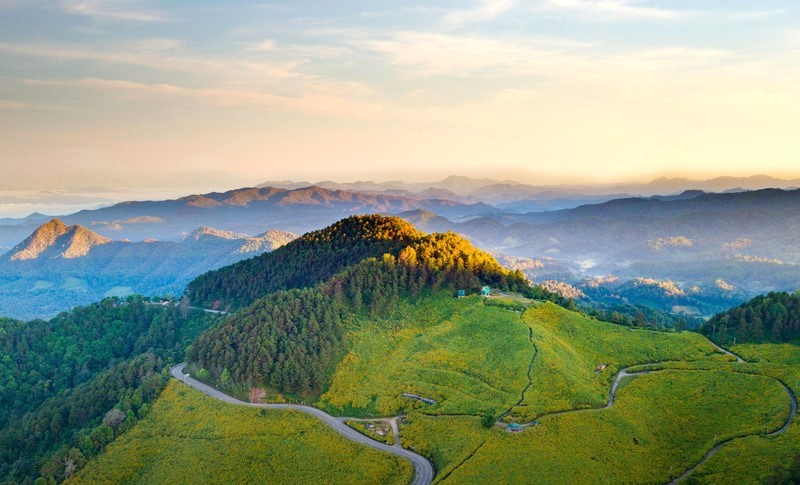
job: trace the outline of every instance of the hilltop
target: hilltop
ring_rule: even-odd
[[[384,254],[398,255],[401,249],[422,236],[412,225],[398,218],[373,216],[353,216],[324,229],[306,234],[269,255],[265,255],[202,275],[190,283],[187,293],[193,304],[207,307],[233,309],[248,305],[259,297],[278,290],[312,286],[330,278],[347,267],[369,257],[380,257]]]
[[[6,256],[11,261],[23,261],[39,259],[54,259],[58,258],[69,259],[86,256],[94,247],[110,243],[111,239],[102,236],[84,227],[77,225],[68,227],[58,219],[54,219],[36,229],[33,234],[11,250]]]
[[[533,292],[521,273],[504,269],[490,256],[453,233],[424,235],[398,217],[352,216],[322,230],[310,233],[273,252],[202,276],[190,284],[187,294],[193,303],[231,310],[241,308],[226,326],[204,334],[192,348],[190,363],[211,373],[213,377],[241,384],[260,382],[282,392],[306,394],[320,392],[344,350],[347,315],[364,313],[377,317],[388,314],[404,302],[412,303],[432,294],[444,292],[452,297],[459,288],[474,293],[484,285],[513,290]],[[257,342],[272,342],[265,346]]]

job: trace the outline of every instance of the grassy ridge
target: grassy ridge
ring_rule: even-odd
[[[348,337],[349,352],[338,366],[330,387],[321,397],[322,405],[333,412],[362,414],[394,415],[400,410],[415,410],[431,414],[498,414],[519,400],[520,392],[527,384],[527,367],[533,354],[526,327],[515,313],[482,305],[477,297],[456,300],[452,298],[429,298],[416,305],[407,305],[390,320],[379,323],[360,319],[354,323]],[[411,393],[437,400],[434,406],[403,397],[402,393]]]
[[[539,352],[532,369],[532,386],[521,405],[514,409],[511,418],[518,421],[528,421],[543,414],[559,411],[602,406],[606,403],[614,377],[620,369],[636,364],[674,360],[730,359],[717,351],[700,335],[686,332],[676,334],[633,329],[595,320],[567,310],[551,303],[546,303],[537,307],[528,309],[522,316],[522,321],[531,328],[534,343]],[[594,370],[598,364],[610,364],[604,372],[598,373]]]
[[[780,384],[766,377],[718,371],[664,371],[638,377],[620,392],[615,407],[543,417],[537,427],[515,435],[495,429],[477,453],[452,473],[445,483],[484,483],[488,475],[496,482],[515,483],[596,483],[600,482],[637,483],[663,482],[668,477],[677,476],[703,456],[713,446],[715,434],[717,440],[779,426],[788,414],[786,395]],[[771,412],[784,407],[784,413]]]
[[[153,407],[148,417],[110,446],[105,454],[92,461],[70,482],[75,483],[275,483],[309,483],[321,481],[328,483],[410,483],[414,470],[405,460],[356,444],[342,437],[315,418],[293,411],[265,411],[222,403],[184,386],[173,380]]]

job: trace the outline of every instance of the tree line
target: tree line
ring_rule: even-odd
[[[714,316],[700,327],[700,332],[719,342],[730,343],[735,339],[737,343],[750,342],[766,342],[775,343],[797,341],[800,337],[800,294],[796,293],[776,292],[771,292],[766,295],[760,295],[741,305]]]

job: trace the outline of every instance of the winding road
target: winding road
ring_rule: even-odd
[[[402,448],[399,441],[399,433],[396,422],[396,418],[391,419],[392,427],[395,433],[396,439],[394,447],[389,445],[375,441],[346,425],[344,421],[354,418],[338,417],[332,416],[316,408],[308,406],[292,404],[270,404],[250,403],[239,400],[199,381],[183,373],[186,363],[181,363],[171,368],[171,374],[180,381],[212,397],[227,403],[266,409],[287,409],[299,411],[315,416],[334,429],[342,436],[356,442],[403,458],[411,463],[415,471],[415,475],[412,485],[427,485],[431,483],[434,477],[434,469],[430,462],[425,458],[411,451]]]
[[[231,404],[270,409],[289,409],[307,413],[318,418],[334,429],[341,435],[353,441],[403,458],[411,463],[415,471],[414,485],[427,485],[431,483],[435,475],[433,467],[427,459],[411,451],[402,448],[397,423],[397,417],[378,419],[390,423],[396,437],[395,444],[391,446],[371,439],[346,425],[345,421],[351,419],[366,421],[355,418],[334,417],[314,407],[292,404],[260,404],[241,401],[190,377],[182,372],[187,363],[182,363],[171,368],[171,372],[174,377],[212,397]],[[641,364],[625,368],[619,371],[612,385],[607,403],[603,408],[609,408],[613,406],[619,384],[626,377],[643,375],[661,371],[661,369],[645,370],[637,372],[630,369],[650,365],[661,364],[656,362],[649,364]],[[676,485],[690,475],[726,444],[736,439],[754,435],[744,435],[727,439],[717,444],[703,456],[701,460],[677,478],[669,482],[669,485]],[[796,416],[798,404],[796,396],[786,384],[779,381],[786,391],[791,401],[790,415],[784,425],[779,429],[767,434],[760,433],[759,436],[778,436],[787,431]],[[717,350],[737,359],[737,363],[746,363],[741,357],[709,341]],[[531,368],[539,350],[534,346],[534,355],[529,366],[529,383],[522,393],[523,401],[525,393],[531,386],[530,377]],[[586,411],[590,409],[576,409],[546,414],[555,415]],[[529,426],[537,421],[521,425]]]
[[[795,418],[798,406],[796,397],[792,390],[784,383],[779,380],[763,374],[757,374],[777,380],[783,387],[787,393],[790,399],[790,413],[787,420],[780,429],[767,434],[759,433],[732,437],[722,441],[717,444],[702,457],[700,461],[690,468],[677,478],[669,482],[669,485],[676,485],[689,476],[698,468],[702,465],[721,448],[726,444],[734,440],[750,436],[767,436],[771,437],[780,435],[786,432]],[[618,374],[613,384],[610,392],[608,401],[605,408],[610,408],[613,404],[618,386],[622,379],[629,376],[637,376],[661,371],[659,370],[646,370],[638,372],[629,372],[630,368],[641,367],[642,365],[636,365],[621,370]],[[738,364],[747,362],[739,356],[719,346],[709,339],[707,339],[717,350],[723,353],[736,358]],[[646,365],[656,365],[659,363],[643,364]],[[565,411],[568,412],[576,412],[581,410]]]

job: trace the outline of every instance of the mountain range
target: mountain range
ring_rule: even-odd
[[[58,219],[53,219],[39,227],[27,238],[0,258],[0,314],[16,318],[46,317],[80,304],[90,303],[106,296],[126,296],[133,293],[153,295],[176,294],[182,292],[187,282],[200,274],[276,248],[294,239],[296,235],[285,231],[271,230],[253,237],[203,226],[190,233],[181,242],[149,240],[138,242],[114,241],[80,225],[68,226]]]
[[[378,194],[326,189],[314,186],[294,189],[287,189],[270,187],[241,189],[188,196],[173,200],[124,202],[100,209],[83,211],[58,217],[67,224],[84,226],[108,238],[139,240],[150,238],[172,241],[179,241],[196,228],[204,225],[238,233],[255,234],[267,227],[300,233],[326,226],[346,215],[364,213],[394,213],[418,209],[429,210],[453,218],[475,215],[495,211],[493,207],[482,203],[468,204],[442,199],[417,199],[388,194]],[[10,248],[50,218],[37,214],[21,219],[7,219],[0,223],[0,246]]]
[[[411,183],[399,181],[378,182],[366,181],[342,183],[330,181],[308,182],[298,182],[286,180],[261,183],[258,187],[279,187],[289,189],[316,186],[327,189],[390,194],[413,198],[437,198],[469,203],[483,202],[512,212],[523,212],[553,210],[572,208],[585,204],[596,203],[632,196],[649,196],[681,193],[687,191],[722,192],[732,192],[770,188],[796,188],[800,186],[800,179],[788,180],[762,175],[746,177],[721,177],[705,180],[661,177],[647,183],[577,185],[536,185],[510,180],[478,179],[453,175],[439,181],[428,183]]]
[[[674,285],[692,297],[678,301],[664,292],[660,309],[691,308],[708,315],[764,291],[789,291],[800,287],[800,240],[800,190],[772,189],[710,193],[697,189],[659,195],[629,197],[553,211],[519,212],[481,202],[423,198],[423,194],[476,194],[492,180],[451,177],[412,196],[398,195],[412,184],[356,182],[346,188],[386,188],[394,193],[363,192],[318,186],[291,188],[272,187],[248,188],[190,196],[164,201],[134,201],[64,216],[59,223],[48,223],[48,217],[37,213],[23,219],[0,221],[0,243],[10,251],[0,264],[0,292],[6,299],[39,294],[40,313],[7,305],[12,316],[46,316],[74,300],[62,297],[67,288],[80,304],[102,295],[138,291],[180,292],[190,277],[274,247],[273,239],[285,242],[294,235],[321,228],[346,215],[376,213],[399,215],[427,232],[454,231],[501,259],[530,260],[523,272],[534,282],[554,281],[580,287],[599,277],[612,276],[624,282],[642,278],[657,281],[655,289]],[[652,304],[652,292],[641,285],[616,285],[605,292],[589,290],[582,293]],[[772,183],[778,179],[757,177],[746,179],[724,178],[702,183],[718,187]],[[652,188],[685,185],[692,181],[665,179],[648,184]],[[500,185],[518,189],[526,186],[506,181]],[[269,226],[278,232],[262,234]]]
[[[478,246],[509,257],[528,259],[524,273],[534,281],[560,280],[577,286],[597,277],[612,276],[624,282],[640,278],[654,279],[663,286],[674,285],[692,297],[694,304],[663,292],[664,307],[682,307],[707,308],[702,314],[714,313],[764,291],[792,291],[800,286],[800,190],[766,190],[712,194],[695,191],[668,197],[626,198],[567,210],[526,214],[498,213],[454,221],[431,212],[409,211],[400,216],[426,231],[454,231],[467,237]],[[634,285],[627,294],[642,294],[642,285]],[[696,297],[707,294],[702,303],[698,303]],[[638,301],[652,303],[649,297]]]

